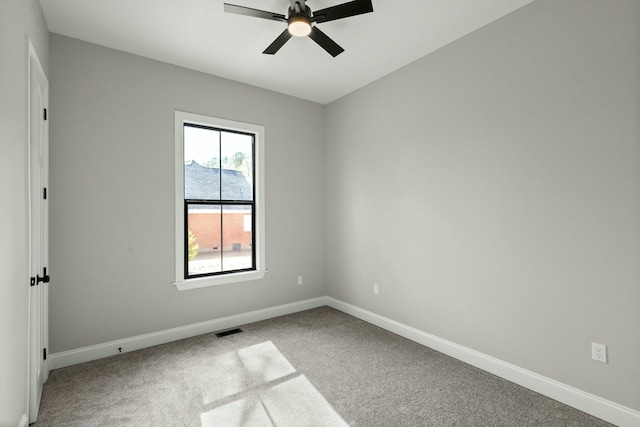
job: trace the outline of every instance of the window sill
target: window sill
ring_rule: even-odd
[[[266,275],[266,270],[256,270],[258,271],[253,271],[217,276],[199,278],[189,279],[181,281],[177,281],[173,283],[179,291],[189,290],[207,287],[216,286],[247,281],[258,280],[262,279]]]

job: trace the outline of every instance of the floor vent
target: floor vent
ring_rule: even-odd
[[[235,329],[233,329],[217,333],[215,335],[219,338],[243,332],[241,329],[237,328]]]

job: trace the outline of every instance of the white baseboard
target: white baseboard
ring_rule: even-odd
[[[505,379],[621,427],[640,427],[640,412],[634,410],[492,357],[358,307],[330,297],[321,297],[250,312],[158,332],[59,353],[51,354],[49,368],[53,370],[118,354],[121,347],[123,353],[229,328],[327,305],[365,321]],[[28,420],[25,414],[18,427],[28,427]]]
[[[640,412],[631,409],[551,379],[476,351],[462,346],[374,313],[327,296],[327,305],[384,329],[445,354],[500,377],[546,396],[613,424],[623,427],[640,427]]]
[[[28,418],[26,414],[23,414],[22,418],[21,419],[19,425],[18,423],[18,427],[28,427]]]
[[[132,351],[204,334],[218,331],[280,316],[310,309],[327,305],[326,296],[302,301],[217,319],[124,339],[68,351],[51,354],[49,368],[53,370],[118,354]]]

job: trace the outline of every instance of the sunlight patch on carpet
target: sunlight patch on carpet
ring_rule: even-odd
[[[269,416],[258,399],[247,398],[238,400],[219,407],[215,409],[201,414],[201,427],[239,426],[254,427],[272,426]]]
[[[298,427],[318,425],[336,427],[348,426],[347,424],[306,377],[297,371],[270,340],[216,358],[212,364],[215,368],[210,388],[203,396],[204,404],[213,408],[201,414],[201,427],[226,426],[273,426],[280,427],[293,426]]]
[[[213,361],[212,366],[216,368],[207,373],[210,382],[216,386],[207,390],[203,397],[204,405],[209,404],[245,391],[248,384],[243,365],[237,353],[233,352],[218,357]]]
[[[272,419],[274,425],[278,427],[289,426],[293,427],[318,426],[334,427],[347,426],[346,422],[340,417],[322,395],[309,381],[303,374],[292,379],[263,391],[260,395],[263,403]]]
[[[254,379],[258,379],[264,382],[274,381],[296,372],[295,368],[288,361],[279,351],[271,341],[238,350],[238,354],[248,374]]]

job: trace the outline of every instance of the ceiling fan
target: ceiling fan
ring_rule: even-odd
[[[309,37],[334,57],[341,53],[345,50],[318,28],[316,24],[341,19],[366,13],[373,12],[372,0],[356,0],[312,12],[310,8],[305,4],[305,0],[290,0],[290,5],[287,16],[281,14],[225,3],[224,8],[225,12],[240,14],[255,17],[283,22],[287,22],[287,27],[263,53],[273,55],[293,36],[298,37]]]

